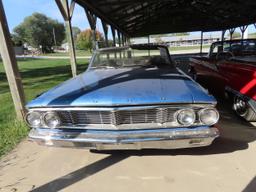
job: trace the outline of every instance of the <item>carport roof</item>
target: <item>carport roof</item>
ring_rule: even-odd
[[[152,34],[157,34],[181,32],[194,31],[213,31],[226,29],[251,24],[256,22],[256,0],[75,0],[77,3],[86,8],[108,24],[109,24],[130,37],[146,36]]]

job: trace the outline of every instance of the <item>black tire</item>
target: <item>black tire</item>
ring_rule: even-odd
[[[238,96],[235,96],[233,102],[233,108],[237,114],[245,119],[245,120],[250,121],[256,121],[256,114],[255,112],[248,103],[247,101],[246,101],[242,98]]]

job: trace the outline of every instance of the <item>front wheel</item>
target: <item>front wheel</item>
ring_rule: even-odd
[[[236,96],[234,97],[233,108],[238,115],[242,117],[248,121],[256,121],[256,114],[248,103],[248,102],[241,98],[242,97]]]

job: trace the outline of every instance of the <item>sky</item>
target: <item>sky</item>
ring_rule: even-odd
[[[25,17],[30,16],[32,13],[37,12],[42,13],[54,19],[56,19],[61,22],[65,22],[64,21],[60,13],[54,0],[3,0],[3,2],[10,30],[12,32],[13,29],[23,21]],[[82,30],[89,28],[89,26],[84,10],[78,5],[76,5],[74,12],[74,14],[72,20],[72,25],[78,27]],[[97,29],[101,31],[102,33],[102,28],[101,24],[98,19],[97,22]],[[251,33],[255,32],[255,30],[254,26],[250,26],[249,29],[249,33]],[[112,38],[110,31],[109,33],[109,38]],[[200,32],[194,32],[195,34]]]
[[[42,13],[61,22],[65,22],[64,21],[60,13],[54,0],[3,0],[3,2],[8,22],[10,30],[11,31],[19,24],[23,21],[25,17],[30,16],[32,13],[37,12]],[[73,26],[77,26],[82,29],[90,28],[89,27],[84,11],[80,6],[76,5],[74,12],[74,15],[72,19],[72,24]]]

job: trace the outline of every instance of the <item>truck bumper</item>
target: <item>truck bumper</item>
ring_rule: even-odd
[[[145,149],[168,149],[187,148],[196,147],[207,146],[211,144],[215,138],[219,136],[219,132],[217,128],[213,127],[199,127],[195,128],[175,128],[167,129],[133,130],[120,130],[116,131],[108,130],[85,130],[63,129],[32,129],[29,135],[30,140],[37,142],[38,144],[50,146],[67,147],[84,148],[100,150],[112,150]]]

